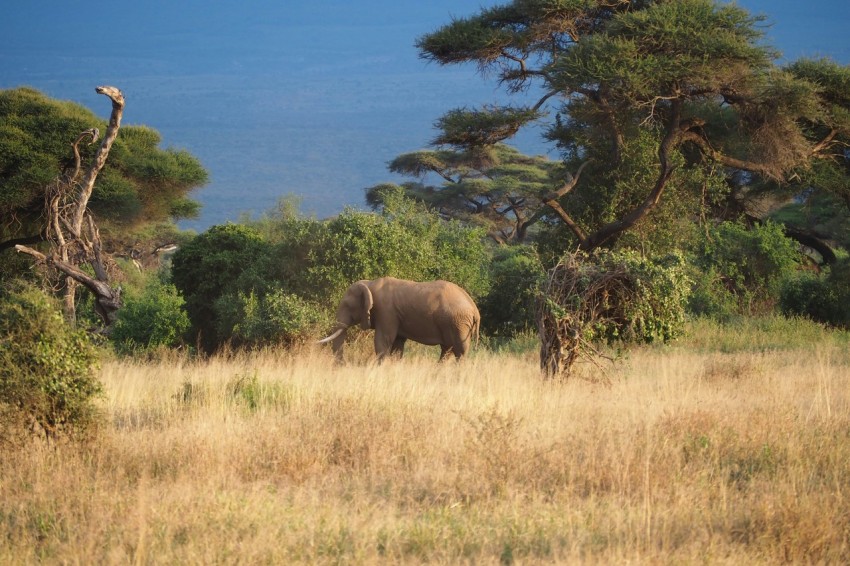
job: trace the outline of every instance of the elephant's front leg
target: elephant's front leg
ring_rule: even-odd
[[[380,330],[376,330],[374,339],[375,347],[375,351],[378,361],[382,361],[385,357],[393,351],[397,337],[395,333],[391,333]]]

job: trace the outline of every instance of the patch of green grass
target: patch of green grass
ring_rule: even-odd
[[[762,317],[742,317],[726,323],[721,323],[708,318],[696,318],[687,323],[685,336],[677,341],[676,346],[700,352],[716,352],[729,353],[803,349],[825,344],[850,345],[850,332],[830,329],[821,324],[802,318],[774,315]]]
[[[290,406],[294,397],[294,390],[285,383],[260,381],[256,372],[249,374],[237,374],[226,384],[227,397],[242,405],[252,412],[257,411],[262,407],[266,407],[286,411]]]

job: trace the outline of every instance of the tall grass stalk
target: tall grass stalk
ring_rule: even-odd
[[[579,378],[562,384],[541,379],[535,356],[479,352],[462,363],[438,364],[423,354],[377,366],[359,360],[340,368],[325,351],[269,352],[214,358],[202,362],[172,359],[155,362],[109,361],[102,368],[109,422],[95,442],[5,449],[0,455],[0,563],[424,563],[625,563],[691,562],[769,564],[785,561],[843,563],[850,561],[850,401],[848,349],[834,343],[769,351],[708,351],[700,347],[646,348],[612,368],[610,387]]]

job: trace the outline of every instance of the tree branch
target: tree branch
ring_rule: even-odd
[[[768,178],[778,182],[783,182],[784,178],[769,167],[759,163],[735,158],[724,154],[714,149],[703,135],[694,130],[689,130],[681,133],[681,142],[692,142],[705,155],[723,165],[731,168],[743,170],[761,174]]]
[[[72,146],[74,157],[74,166],[70,173],[66,177],[66,182],[68,186],[72,185],[76,180],[79,175],[81,168],[81,158],[79,148],[81,141],[87,137],[91,137],[89,144],[95,143],[99,137],[99,132],[98,128],[90,128],[90,129],[83,131],[73,143]]]
[[[581,164],[574,175],[568,173],[568,179],[560,189],[548,194],[543,197],[544,202],[548,200],[554,200],[559,199],[574,189],[580,179],[582,173],[586,166],[594,160],[588,159]]]
[[[589,236],[580,243],[580,249],[590,251],[596,248],[612,237],[630,228],[653,209],[657,205],[670,178],[675,168],[670,162],[670,154],[681,141],[683,135],[681,115],[682,101],[677,99],[671,102],[671,108],[670,120],[665,136],[660,145],[658,153],[660,164],[659,175],[654,187],[642,204],[625,216],[615,221],[605,225]]]
[[[87,288],[96,296],[96,310],[108,327],[115,319],[115,313],[121,306],[120,294],[119,290],[114,290],[105,282],[95,279],[76,267],[59,259],[53,255],[47,256],[38,251],[23,245],[16,245],[15,248],[18,252],[27,254],[33,257],[38,261],[55,268]]]
[[[561,206],[558,200],[574,189],[578,182],[584,169],[593,160],[589,159],[580,165],[575,175],[568,174],[568,179],[561,188],[551,193],[546,194],[542,198],[543,203],[552,209],[574,234],[580,242],[584,242],[588,236],[581,228]],[[543,214],[541,210],[531,218],[537,221]]]
[[[45,240],[45,232],[40,233],[35,235],[11,239],[0,243],[0,252],[18,246],[16,245],[34,244]]]
[[[552,208],[561,219],[573,233],[576,236],[580,243],[582,243],[587,240],[587,235],[569,215],[565,211],[555,199],[550,201],[546,201],[545,204]]]
[[[839,130],[833,128],[821,141],[814,145],[811,151],[811,155],[816,155],[830,146],[835,138],[839,134]]]
[[[81,182],[80,192],[77,202],[72,224],[76,230],[74,234],[79,234],[81,230],[84,216],[97,176],[105,164],[112,145],[117,136],[123,114],[124,102],[123,94],[119,89],[109,86],[100,86],[96,88],[96,92],[109,97],[112,102],[112,110],[108,127],[101,144],[96,153],[92,164]]]

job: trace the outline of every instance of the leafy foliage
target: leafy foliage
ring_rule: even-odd
[[[186,309],[199,342],[206,351],[213,351],[226,337],[219,335],[215,305],[220,298],[242,288],[265,287],[261,279],[252,277],[256,272],[251,268],[258,260],[269,256],[270,247],[255,229],[245,225],[228,224],[214,226],[177,250],[172,259],[172,281],[186,301]]]
[[[225,295],[216,302],[220,336],[229,336],[230,344],[236,347],[256,347],[281,344],[287,345],[297,341],[307,335],[314,334],[317,326],[326,321],[325,313],[320,306],[305,300],[297,295],[279,289],[275,289],[261,295],[252,291],[247,294],[241,292],[236,296]]]
[[[533,225],[541,219],[542,199],[564,175],[560,164],[541,156],[533,157],[524,155],[509,146],[499,144],[473,150],[424,150],[400,155],[389,164],[390,171],[415,177],[420,181],[401,185],[382,184],[366,189],[366,201],[376,209],[383,205],[385,200],[398,193],[428,205],[439,211],[441,215],[485,228],[492,239],[501,242],[522,242]],[[430,181],[429,177],[435,177],[441,181],[440,185],[421,184]]]
[[[690,283],[682,256],[674,254],[654,259],[643,257],[632,251],[599,251],[590,255],[580,252],[568,255],[549,272],[537,305],[537,319],[541,340],[541,367],[550,376],[569,376],[573,364],[580,359],[594,361],[600,354],[594,345],[604,343],[626,346],[638,343],[668,342],[682,333],[685,319],[685,307],[690,290]]]
[[[310,256],[310,263],[305,274],[310,288],[321,291],[324,296],[339,297],[353,281],[388,276],[423,281],[437,279],[449,280],[463,287],[474,297],[484,295],[488,286],[485,267],[486,249],[481,241],[483,234],[480,230],[465,228],[455,222],[446,222],[423,207],[405,199],[386,202],[381,215],[349,210],[326,223],[325,230],[318,236]]]
[[[850,260],[845,258],[830,266],[824,274],[817,274],[810,272],[802,272],[784,280],[780,298],[780,304],[783,314],[804,316],[815,321],[846,329],[850,327]]]
[[[780,225],[769,222],[751,227],[739,223],[723,222],[711,228],[706,239],[701,242],[694,258],[695,266],[702,271],[690,305],[691,312],[723,318],[736,314],[750,315],[770,312],[777,304],[783,280],[793,275],[799,265],[801,257],[795,242],[786,237]]]
[[[53,100],[29,87],[0,91],[0,178],[3,189],[0,193],[0,210],[5,214],[38,211],[45,186],[58,176],[71,158],[70,145],[82,131],[95,126],[104,131],[107,123],[89,110],[75,103]],[[92,208],[99,218],[108,218],[130,223],[145,219],[177,216],[176,211],[192,215],[197,211],[197,204],[186,203],[185,194],[206,182],[207,174],[198,161],[184,150],[159,149],[161,138],[158,132],[146,126],[123,126],[93,195]],[[94,146],[82,148],[84,161],[93,155]]]
[[[460,148],[478,148],[494,145],[516,134],[521,126],[540,117],[540,113],[536,110],[525,108],[514,108],[492,107],[479,110],[457,109],[450,111],[438,120],[436,125],[441,133],[431,142],[435,145],[448,145]]]
[[[150,277],[140,294],[127,293],[124,298],[124,305],[119,312],[117,320],[110,334],[110,338],[119,353],[129,354],[149,352],[163,347],[168,348],[180,345],[190,327],[189,317],[183,307],[185,303],[173,285],[165,282],[159,277]]]
[[[0,423],[0,438],[17,435],[28,426],[34,425],[50,438],[60,434],[78,434],[86,432],[97,422],[98,413],[95,401],[103,390],[93,371],[97,361],[96,350],[85,333],[71,328],[65,322],[58,307],[52,299],[32,285],[17,282],[7,284],[0,301]]]
[[[508,337],[536,328],[536,322],[534,318],[534,305],[546,274],[538,256],[531,248],[522,246],[500,247],[495,253],[490,266],[490,292],[478,302],[482,320],[482,331],[488,335]]]

